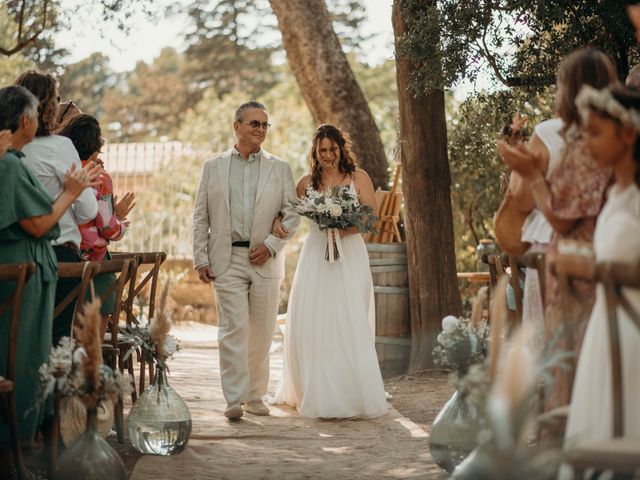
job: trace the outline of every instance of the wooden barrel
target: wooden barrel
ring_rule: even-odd
[[[409,296],[407,266],[406,243],[380,244],[368,243],[367,248],[369,255],[374,287],[376,314],[376,349],[381,370],[383,375],[402,374],[408,369],[410,349],[410,329]]]

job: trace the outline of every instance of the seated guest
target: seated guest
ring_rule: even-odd
[[[58,114],[57,85],[55,79],[50,75],[27,71],[18,77],[15,83],[29,89],[39,99],[38,118],[38,125],[34,140],[23,148],[25,164],[42,183],[53,199],[62,191],[64,174],[73,164],[77,169],[81,169],[81,163],[77,152],[72,143],[68,138],[52,134],[52,130],[56,125]],[[95,193],[92,188],[86,188],[73,204],[73,210],[66,211],[59,221],[60,233],[58,238],[52,242],[58,262],[81,262],[80,245],[81,237],[78,225],[95,219],[98,209]],[[52,341],[56,345],[61,337],[70,335],[75,305],[72,301],[54,320]],[[67,296],[79,283],[79,279],[60,279],[57,284],[55,301],[56,305]]]
[[[0,190],[0,264],[20,262],[34,262],[36,266],[34,276],[28,281],[24,290],[19,322],[17,341],[16,382],[17,407],[20,441],[25,444],[31,441],[42,418],[42,409],[35,407],[40,386],[38,375],[38,367],[47,361],[51,345],[51,332],[57,274],[56,258],[50,242],[60,234],[57,222],[89,184],[93,172],[72,168],[62,175],[60,193],[54,201],[42,184],[23,163],[24,155],[20,150],[33,139],[38,127],[38,100],[27,90],[17,85],[0,89],[0,130],[9,129],[12,133],[10,146],[0,158],[0,176],[2,183]],[[9,321],[11,312],[7,311],[0,318],[0,375],[7,376],[7,358]],[[2,469],[10,466],[9,445],[9,430],[6,422],[0,422],[0,478],[6,473]],[[5,301],[13,288],[13,282],[0,283],[0,302]]]
[[[114,200],[112,179],[107,172],[103,171],[95,188],[96,198],[98,202],[98,213],[96,218],[79,226],[82,237],[80,248],[83,259],[99,261],[111,258],[107,248],[110,242],[119,240],[123,237],[128,224],[126,218],[133,205],[134,194],[128,192],[117,205]],[[103,165],[99,158],[100,150],[104,143],[99,124],[95,117],[87,114],[79,114],[68,121],[59,133],[71,140],[78,153],[83,165],[92,164]],[[94,283],[98,295],[109,289],[116,279],[115,273],[95,276]],[[102,333],[106,330],[108,317],[113,313],[115,302],[115,290],[108,298],[104,299],[101,310],[103,317]]]

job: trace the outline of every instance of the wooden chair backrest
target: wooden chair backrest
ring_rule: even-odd
[[[131,279],[126,300],[123,305],[126,315],[126,320],[127,324],[136,323],[138,322],[134,314],[134,308],[135,300],[142,292],[146,285],[150,282],[149,301],[147,312],[147,319],[152,318],[155,312],[155,306],[157,291],[158,281],[160,269],[167,257],[166,252],[119,252],[111,254],[113,259],[135,258],[136,262],[132,265],[132,269],[130,275]],[[144,265],[149,265],[152,267],[143,274],[139,276],[139,268]]]
[[[375,193],[375,197],[378,210],[378,215],[380,219],[376,224],[379,233],[373,234],[370,233],[365,235],[365,241],[371,243],[387,243],[395,241],[400,242],[401,240],[398,229],[399,216],[403,200],[403,193],[400,191],[389,191],[378,189]]]
[[[498,253],[484,253],[482,256],[482,262],[488,265],[490,276],[490,285],[491,289],[495,288],[500,278],[506,273],[502,254]]]
[[[80,278],[80,282],[71,292],[54,307],[54,318],[58,316],[71,302],[75,300],[75,305],[70,334],[72,337],[73,328],[77,323],[79,314],[83,312],[85,302],[87,297],[87,293],[91,291],[92,280],[100,270],[99,262],[91,261],[85,261],[81,262],[58,262],[58,278]]]
[[[26,263],[17,263],[0,265],[0,282],[4,282],[15,281],[15,286],[7,299],[0,299],[0,318],[7,310],[11,310],[8,341],[7,356],[7,368],[6,377],[8,380],[15,381],[16,355],[19,324],[20,309],[25,285],[28,280],[35,272],[35,264],[31,262]]]
[[[620,342],[618,318],[618,307],[622,308],[629,317],[634,325],[640,330],[640,314],[633,307],[625,296],[622,289],[627,288],[640,289],[640,263],[635,265],[629,264],[606,262],[596,263],[586,259],[573,256],[560,256],[553,262],[553,269],[556,274],[565,276],[570,279],[593,280],[602,284],[605,292],[611,361],[613,412],[613,437],[622,437],[624,433],[623,369]]]
[[[111,285],[112,286],[100,295],[101,301],[103,301],[115,291],[115,303],[109,330],[111,334],[110,342],[116,349],[118,345],[118,320],[124,303],[123,298],[126,284],[132,280],[131,275],[134,269],[134,265],[138,263],[136,258],[122,258],[121,259],[111,260],[100,262],[99,267],[99,273],[113,273],[117,274],[117,280]]]

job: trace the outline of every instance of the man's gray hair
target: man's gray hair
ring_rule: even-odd
[[[266,107],[262,103],[255,101],[250,101],[239,106],[235,112],[234,118],[234,122],[238,122],[243,120],[244,113],[248,110],[253,109],[258,109],[266,112]]]
[[[20,121],[24,114],[28,114],[31,119],[37,118],[38,108],[38,100],[30,91],[23,87],[14,85],[0,89],[0,130],[9,129],[13,134],[19,127]]]

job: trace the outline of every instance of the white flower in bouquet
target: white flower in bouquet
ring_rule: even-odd
[[[329,214],[332,208],[335,204],[332,197],[328,196],[324,196],[323,198],[320,198],[321,203],[318,206],[318,211],[322,213]]]
[[[165,338],[164,344],[164,348],[165,354],[169,357],[171,357],[178,349],[178,342],[177,338],[172,335],[167,335]]]
[[[55,347],[51,349],[49,365],[52,374],[57,372],[61,376],[66,374],[71,370],[73,362],[73,350],[75,347],[75,342],[69,337],[62,337],[59,343],[59,347]]]
[[[342,207],[338,204],[333,204],[329,209],[329,213],[332,217],[336,218],[342,215],[343,211]]]
[[[452,315],[446,315],[442,320],[442,327],[443,331],[448,332],[453,330],[457,327],[459,323],[458,318]]]

